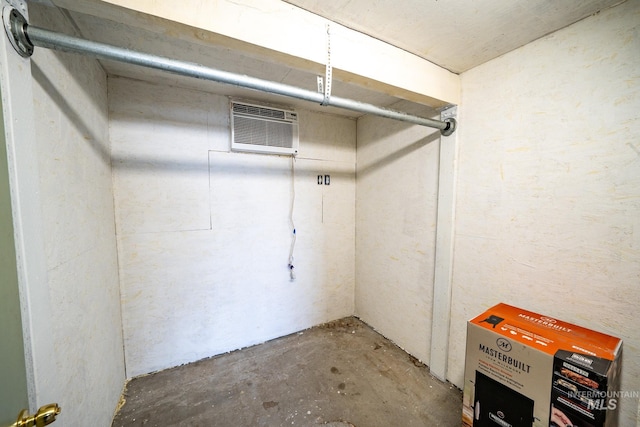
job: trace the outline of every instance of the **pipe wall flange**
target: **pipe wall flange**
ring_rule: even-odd
[[[441,135],[444,136],[448,136],[452,135],[455,131],[457,126],[457,121],[453,118],[448,118],[443,121],[448,124],[445,128],[441,130]]]
[[[29,39],[26,33],[26,29],[28,24],[25,18],[17,9],[8,6],[4,8],[2,13],[4,26],[6,34],[11,44],[20,56],[27,58],[33,54],[34,50],[34,46]]]

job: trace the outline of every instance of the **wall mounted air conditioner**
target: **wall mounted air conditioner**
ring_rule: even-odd
[[[261,153],[296,155],[299,147],[298,126],[298,117],[296,112],[262,105],[231,101],[230,105],[231,115],[231,150]]]

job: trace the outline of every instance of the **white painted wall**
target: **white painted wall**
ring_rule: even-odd
[[[437,130],[376,117],[366,116],[358,120],[356,228],[356,315],[417,358],[428,364],[430,353],[431,321],[433,290],[440,134]],[[431,109],[411,107],[403,102],[393,108],[429,117],[440,118]]]
[[[37,330],[33,336],[44,341],[33,344],[39,350],[35,356],[37,404],[56,402],[63,408],[56,425],[110,425],[125,380],[113,202],[109,150],[106,75],[96,61],[81,57],[54,53],[45,49],[37,49],[31,62],[35,124],[37,143],[37,168],[39,176],[46,263],[47,308],[31,306],[34,327],[45,325],[47,331]],[[35,4],[30,4],[30,23],[63,32],[73,31],[59,11]],[[30,289],[31,296],[40,295],[40,289]]]
[[[640,392],[640,342],[638,304],[640,297],[640,88],[640,2],[632,1],[602,12],[463,74],[462,121],[459,131],[460,148],[449,370],[449,380],[462,387],[466,321],[496,303],[502,301],[618,336],[624,340],[622,389]],[[620,426],[636,425],[638,399],[623,399]]]
[[[294,263],[297,279],[290,282],[287,265],[291,240],[289,213],[292,194],[291,159],[283,156],[229,153],[228,98],[219,95],[119,78],[109,78],[110,135],[112,144],[114,193],[119,256],[127,377],[132,377],[255,344],[324,322],[354,314],[355,208],[355,156],[356,124],[354,120],[300,110],[300,153],[295,162],[295,200],[294,219],[297,231]],[[317,185],[316,174],[331,174],[331,186]]]

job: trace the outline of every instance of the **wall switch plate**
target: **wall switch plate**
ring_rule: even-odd
[[[330,175],[324,175],[324,184],[326,185],[330,185]]]

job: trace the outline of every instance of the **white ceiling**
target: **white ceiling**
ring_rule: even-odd
[[[621,2],[621,0],[283,0],[292,4],[411,52],[458,74],[601,10]],[[224,47],[198,45],[102,18],[63,9],[59,11],[72,21],[78,35],[84,38],[205,65],[215,68],[316,91],[316,75],[306,70],[292,69],[269,58],[251,57]],[[359,113],[318,106],[306,102],[200,80],[181,77],[129,65],[102,61],[103,67],[109,75],[127,77],[218,93],[225,95],[331,112],[356,117]],[[342,83],[334,79],[332,90],[333,95],[394,109],[400,99],[351,84]],[[51,0],[32,0],[36,3],[51,5]],[[47,29],[47,22],[32,22]]]
[[[623,2],[623,0],[321,0],[283,0],[289,3],[376,38],[415,54],[455,73],[463,72],[609,7]]]

